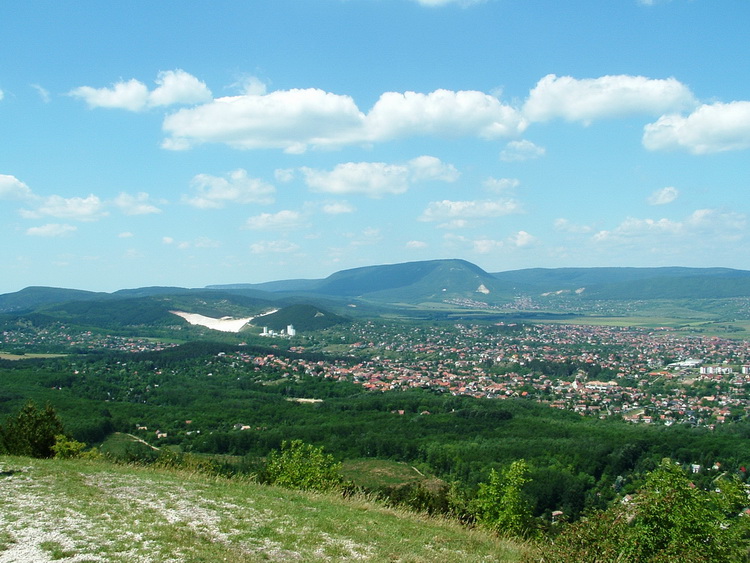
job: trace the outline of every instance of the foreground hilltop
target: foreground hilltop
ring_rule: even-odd
[[[238,479],[232,480],[169,470],[156,470],[89,460],[44,460],[0,456],[0,485],[3,491],[0,515],[0,562],[23,561],[181,562],[186,561],[383,561],[428,562],[517,561],[522,555],[522,547],[477,531],[470,531],[457,524],[384,507],[361,499],[343,499],[341,495],[300,492],[259,485]]]

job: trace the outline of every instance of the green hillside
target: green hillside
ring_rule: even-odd
[[[245,480],[210,477],[171,470],[157,470],[86,460],[42,460],[0,456],[0,514],[7,515],[0,519],[0,561],[34,561],[181,562],[320,561],[483,562],[520,560],[524,547],[451,522],[396,510],[357,497],[345,499],[339,494],[306,493],[259,485]]]
[[[254,322],[257,324],[262,325],[274,330],[280,330],[285,329],[289,325],[293,325],[297,331],[309,331],[322,330],[338,324],[349,322],[347,319],[311,305],[299,304],[285,307],[272,314],[266,315]]]
[[[353,296],[376,293],[418,284],[436,274],[447,281],[451,279],[455,280],[465,278],[467,273],[486,276],[485,272],[476,266],[462,260],[436,260],[432,261],[412,262],[398,264],[373,266],[341,271],[330,276],[323,281],[317,291],[321,293]],[[425,289],[429,292],[434,292],[436,288],[429,286]]]
[[[750,271],[725,268],[660,267],[656,268],[531,268],[490,274],[472,263],[457,258],[360,267],[337,272],[323,279],[280,280],[258,284],[215,285],[202,289],[148,287],[100,293],[55,288],[31,287],[12,294],[0,295],[0,315],[22,316],[38,327],[57,321],[82,327],[114,330],[124,327],[169,327],[179,323],[168,311],[179,310],[216,318],[253,316],[273,308],[282,311],[263,324],[278,331],[290,324],[303,331],[324,329],[340,322],[338,317],[396,317],[422,319],[509,321],[508,315],[520,315],[525,319],[555,319],[555,315],[610,318],[650,316],[661,319],[660,324],[678,325],[697,322],[747,320],[750,300]]]
[[[213,318],[232,317],[239,318],[257,315],[279,305],[275,301],[237,294],[205,290],[183,290],[172,288],[144,288],[144,290],[129,290],[112,294],[94,294],[83,300],[64,300],[60,302],[51,302],[55,294],[65,298],[70,294],[50,291],[48,298],[50,302],[37,306],[26,312],[8,313],[0,317],[0,326],[29,323],[42,328],[59,322],[87,329],[100,329],[115,332],[133,328],[145,331],[143,335],[156,328],[187,327],[188,323],[170,311],[183,311]],[[300,330],[319,330],[344,321],[341,317],[310,305],[298,304],[283,308],[265,320],[264,324],[273,328],[283,328],[292,323]]]
[[[459,300],[477,300],[490,303],[507,302],[512,295],[512,288],[506,283],[497,279],[477,266],[463,260],[434,260],[396,264],[372,266],[340,271],[321,281],[311,292],[332,297],[356,299],[358,303],[383,306],[394,305],[402,305],[419,306],[430,303],[441,303]]]
[[[239,291],[245,289],[264,290],[270,292],[282,292],[298,294],[311,294],[336,298],[361,298],[369,300],[418,303],[422,301],[437,298],[441,300],[448,296],[473,294],[482,283],[491,290],[509,287],[471,262],[457,259],[445,259],[370,266],[343,270],[335,273],[324,279],[316,280],[305,279],[270,282],[259,284],[239,284],[212,287],[221,290]]]
[[[597,313],[612,307],[599,302],[623,302],[615,307],[619,315],[626,306],[625,302],[649,300],[692,300],[750,298],[750,272],[727,268],[658,267],[654,268],[612,267],[584,268],[531,268],[490,274],[472,263],[457,258],[370,266],[339,271],[321,280],[302,279],[228,286],[213,286],[219,289],[237,292],[262,290],[271,294],[313,299],[323,297],[342,303],[356,303],[357,307],[368,306],[374,316],[405,312],[392,311],[394,307],[416,310],[454,309],[498,308],[544,309],[553,312]]]
[[[0,295],[0,312],[16,312],[32,310],[42,305],[67,301],[81,300],[80,301],[100,298],[106,294],[80,290],[46,287],[27,287],[21,291]]]

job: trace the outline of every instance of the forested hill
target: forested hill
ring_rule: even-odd
[[[681,318],[726,320],[727,315],[746,307],[728,301],[735,299],[750,300],[750,271],[721,268],[540,268],[491,273],[463,260],[433,260],[364,267],[340,271],[323,279],[284,280],[259,284],[214,285],[201,289],[170,287],[147,287],[104,293],[54,288],[30,287],[15,293],[0,295],[0,314],[35,315],[38,320],[52,319],[84,325],[112,328],[119,323],[130,326],[171,324],[170,309],[214,317],[250,317],[292,305],[300,307],[284,313],[285,323],[319,329],[342,321],[343,316],[371,317],[401,315],[422,318],[427,315],[450,314],[452,318],[473,314],[478,309],[495,314],[500,311],[594,314],[618,314],[629,309],[632,302],[674,302],[658,304],[658,316],[663,317],[665,311],[682,311]],[[307,314],[314,308],[326,318],[315,313],[311,322]]]
[[[558,292],[575,293],[582,299],[623,300],[650,299],[708,299],[750,296],[750,271],[725,268],[658,267],[652,268],[607,267],[581,268],[536,268],[489,273],[475,265],[462,260],[434,260],[430,261],[364,267],[341,271],[321,280],[291,280],[254,284],[239,284],[211,287],[233,291],[254,289],[277,293],[316,294],[343,297],[357,297],[379,301],[415,304],[425,300],[437,300],[449,298],[472,298],[492,303],[501,302],[522,295],[538,296]]]
[[[267,291],[317,295],[332,297],[352,298],[356,297],[375,301],[417,303],[421,300],[461,296],[469,297],[476,294],[482,287],[487,288],[489,293],[507,295],[511,288],[477,266],[467,261],[454,259],[455,260],[434,260],[362,267],[340,271],[320,280],[293,280],[274,282],[263,284],[237,284],[226,286],[209,286],[217,289],[226,290],[263,289]]]

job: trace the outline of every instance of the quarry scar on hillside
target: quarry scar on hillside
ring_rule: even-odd
[[[203,326],[214,330],[237,333],[245,326],[253,320],[257,318],[275,313],[279,309],[274,309],[262,314],[252,317],[241,318],[223,317],[218,319],[198,314],[179,311],[171,311],[169,312],[183,318],[190,324]]]

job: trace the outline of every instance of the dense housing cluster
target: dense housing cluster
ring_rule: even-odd
[[[617,416],[633,422],[669,425],[679,423],[709,427],[743,417],[750,411],[750,396],[746,385],[750,380],[750,342],[705,336],[677,336],[672,330],[559,324],[464,324],[442,325],[386,323],[368,321],[292,338],[291,355],[238,353],[222,359],[217,367],[229,370],[247,369],[248,362],[254,371],[277,371],[280,377],[298,377],[305,374],[356,383],[369,390],[380,391],[426,388],[457,395],[498,399],[525,397],[558,408],[603,418]],[[68,330],[64,325],[35,329],[4,330],[0,344],[4,350],[39,349],[40,345],[56,351],[79,351],[102,350],[135,352],[158,351],[175,345],[160,339],[118,336]],[[310,360],[305,351],[325,351],[324,359]]]

